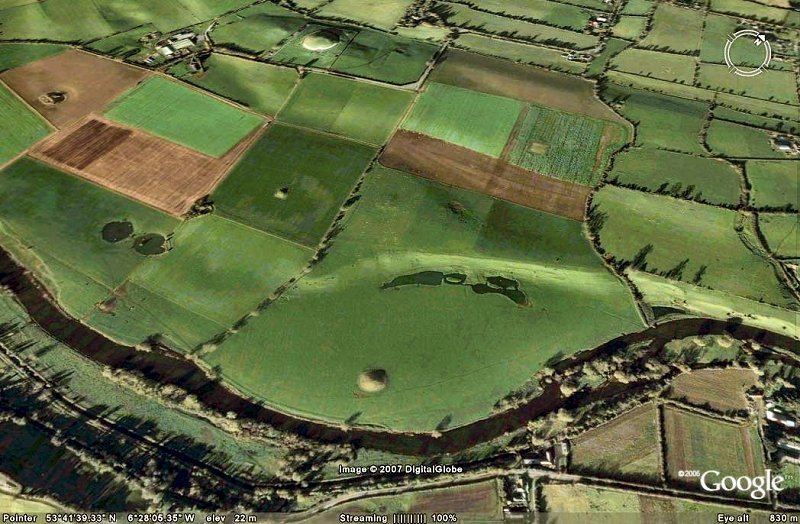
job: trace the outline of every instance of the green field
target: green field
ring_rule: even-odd
[[[523,103],[509,98],[486,94],[438,83],[430,83],[425,91],[417,100],[411,113],[402,125],[404,129],[424,134],[468,148],[493,157],[499,157],[523,107]]]
[[[429,62],[438,49],[437,45],[371,30],[362,30],[352,40],[330,68],[339,72],[398,85],[410,84],[417,81],[425,71]]]
[[[589,49],[597,45],[599,41],[599,37],[551,26],[497,15],[477,10],[460,3],[448,3],[446,19],[448,24],[473,30],[479,33],[499,35],[513,34],[516,39],[550,44],[573,49]],[[538,7],[542,9],[567,9],[569,7],[549,2],[543,2],[535,4],[524,3],[526,11]],[[572,23],[580,23],[579,18],[583,18],[582,27],[588,24],[590,14],[586,13],[577,19],[573,17]],[[510,2],[497,2],[501,9]],[[581,12],[577,9],[573,12]]]
[[[656,0],[627,0],[621,14],[628,15],[648,15],[656,7]]]
[[[607,423],[590,430],[573,439],[570,461],[570,469],[619,478],[658,480],[660,476],[660,468],[659,431],[657,421],[658,413],[653,404],[648,404],[624,414]]]
[[[672,408],[665,408],[664,429],[666,437],[667,463],[668,475],[675,481],[699,484],[699,477],[680,477],[678,471],[687,469],[703,471],[714,470],[720,472],[720,477],[730,475],[737,477],[742,475],[755,476],[763,474],[764,462],[759,435],[755,427],[745,427]]]
[[[791,11],[787,9],[782,9],[747,0],[710,0],[711,10],[717,12],[743,16],[750,18],[763,19],[778,23],[786,22],[796,27],[798,26],[798,19],[794,16],[790,16]]]
[[[600,180],[610,153],[624,144],[625,130],[620,126],[584,116],[566,113],[537,106],[529,106],[525,119],[517,130],[514,147],[510,155],[510,162],[530,170],[585,185],[594,185]]]
[[[414,0],[334,0],[315,12],[315,16],[340,19],[362,23],[384,29],[392,29],[405,13]]]
[[[632,44],[630,42],[613,37],[608,39],[602,52],[598,54],[590,64],[587,70],[587,77],[596,77],[602,73],[609,62],[617,55]]]
[[[779,131],[785,131],[794,132],[793,127],[783,120],[762,116],[755,115],[732,109],[722,106],[717,106],[714,110],[714,118],[721,120],[725,120],[750,125],[755,127]]]
[[[753,77],[743,77],[736,75],[731,75],[726,65],[708,64],[701,64],[697,84],[702,87],[715,90],[719,90],[751,97],[798,105],[797,84],[793,71],[770,70],[766,73]],[[797,112],[800,114],[800,107]]]
[[[639,16],[623,15],[615,25],[612,30],[612,34],[616,37],[631,40],[638,40],[640,36],[645,30],[647,25],[648,19],[647,17]]]
[[[220,213],[241,222],[310,247],[318,244],[358,179],[375,154],[375,149],[356,143],[285,125],[273,124],[218,187],[211,197]],[[287,191],[284,199],[276,196],[284,187]]]
[[[616,334],[640,329],[641,324],[628,292],[603,266],[583,235],[581,224],[466,191],[446,187],[394,171],[377,168],[367,175],[359,200],[327,255],[315,269],[205,359],[212,365],[220,365],[227,381],[274,406],[311,417],[342,421],[358,413],[355,424],[376,424],[399,430],[424,430],[459,425],[491,414],[495,402],[524,382],[551,357],[592,347]],[[473,285],[495,275],[516,280],[530,302],[526,308],[499,294],[477,294],[469,287],[449,284],[407,285],[382,290],[382,286],[395,278],[424,271],[459,272]],[[358,393],[357,376],[367,368],[382,368],[388,373],[388,387],[379,394]],[[454,200],[464,206],[461,212],[451,210]]]
[[[205,72],[183,76],[182,79],[219,95],[237,102],[254,110],[269,115],[275,115],[288,99],[298,80],[297,72],[293,69],[216,53],[208,57],[204,63]]]
[[[5,164],[50,133],[50,127],[38,115],[29,109],[27,105],[3,85],[0,83],[0,134],[4,137],[0,141],[0,166]]]
[[[262,119],[197,91],[161,77],[155,76],[141,84],[114,102],[106,113],[107,117],[127,125],[133,126],[215,157],[222,156],[262,123]]]
[[[709,106],[701,102],[682,99],[639,90],[629,89],[626,93],[631,93],[625,100],[620,110],[624,116],[635,123],[637,128],[636,144],[648,147],[662,148],[703,155],[704,151],[699,141],[699,134],[703,126],[705,115]]]
[[[194,0],[190,2],[165,2],[158,0],[140,0],[133,5],[115,0],[95,0],[91,2],[68,0],[47,0],[46,3],[34,2],[1,10],[0,18],[3,22],[3,39],[44,40],[70,42],[85,42],[129,30],[137,26],[153,22],[160,31],[165,32],[199,23],[229,11],[249,4],[253,0]]]
[[[694,57],[685,55],[672,54],[633,48],[628,48],[611,61],[611,67],[624,71],[646,76],[682,83],[692,84],[696,62]]]
[[[609,490],[574,484],[555,484],[547,483],[542,486],[542,497],[544,501],[544,513],[553,513],[553,518],[547,521],[555,523],[559,522],[558,514],[573,513],[580,514],[599,513],[634,514],[640,510],[639,496],[635,493]],[[565,522],[574,522],[562,516]],[[630,522],[638,522],[637,519]]]
[[[800,215],[794,214],[761,214],[759,222],[760,229],[766,238],[771,251],[778,256],[788,258],[800,259],[800,230],[798,227],[800,224]]]
[[[785,159],[788,155],[772,149],[769,136],[766,132],[760,129],[714,119],[708,129],[706,141],[711,151],[715,154],[730,158],[766,158]]]
[[[325,74],[312,74],[304,78],[288,103],[278,117],[282,121],[332,133],[378,145],[385,143],[405,113],[414,96],[413,92],[393,89]]]
[[[520,18],[531,21],[540,21],[547,25],[574,30],[579,32],[585,29],[592,13],[586,9],[565,3],[546,1],[533,3],[528,0],[481,0],[478,4],[481,10],[512,18]],[[451,6],[458,11],[462,2],[453,2],[447,1],[445,5]],[[510,19],[509,23],[514,23]]]
[[[40,43],[6,43],[4,42],[0,44],[0,72],[27,64],[34,61],[60,53],[69,48],[63,45]]]
[[[800,209],[800,177],[798,177],[798,166],[796,161],[764,161],[750,160],[746,165],[748,179],[752,187],[751,192],[751,204],[758,208],[767,208],[792,209],[796,211]]]
[[[709,13],[706,18],[706,24],[703,34],[700,57],[703,62],[725,64],[724,54],[725,42],[728,37],[744,26],[741,26],[736,18],[719,14]],[[737,39],[731,47],[730,52],[731,59],[738,65],[756,66],[761,64],[765,56],[762,48],[754,46],[746,39]]]
[[[722,320],[742,319],[743,323],[791,336],[797,333],[797,311],[777,307],[718,290],[712,290],[687,283],[665,278],[640,271],[628,271],[628,276],[644,297],[645,302],[653,306],[667,307],[684,311],[691,315],[715,318]]]
[[[478,53],[507,59],[516,62],[542,66],[552,70],[556,70],[578,74],[582,73],[586,68],[586,63],[573,61],[564,57],[564,51],[530,44],[526,44],[484,36],[472,33],[464,33],[459,36],[455,43],[459,47]]]
[[[230,23],[216,26],[210,34],[212,41],[217,45],[257,54],[269,51],[292,35],[296,31],[305,25],[306,20],[294,12],[271,3],[262,3],[251,7],[237,13]]]
[[[785,307],[795,304],[778,282],[769,263],[749,250],[734,231],[737,214],[733,211],[677,199],[634,191],[612,186],[605,186],[595,195],[594,202],[602,213],[608,214],[600,233],[601,246],[619,262],[629,261],[633,269],[640,269],[676,280],[693,283],[754,300]]]
[[[669,50],[675,52],[691,52],[699,49],[703,25],[703,17],[696,11],[665,3],[659,3],[651,23],[651,29],[639,45],[643,47]]]
[[[646,149],[630,149],[616,157],[610,177],[621,184],[660,193],[680,195],[681,197],[717,205],[736,205],[739,201],[741,191],[739,174],[728,164],[724,161],[665,151]]]
[[[125,220],[133,224],[135,234],[158,233],[166,236],[177,226],[178,220],[92,184],[29,159],[21,159],[5,169],[0,175],[0,186],[3,195],[0,199],[0,226],[2,230],[3,245],[40,278],[58,299],[61,306],[75,317],[82,317],[98,302],[106,298],[107,292],[122,283],[130,271],[147,259],[132,248],[133,240],[125,240],[114,243],[103,240],[101,230],[108,222]]]
[[[150,55],[150,52],[139,39],[150,33],[157,30],[156,26],[151,23],[148,23],[123,32],[113,34],[110,36],[93,41],[86,46],[89,49],[108,55],[133,61],[139,61],[143,60]],[[164,58],[160,57],[156,61],[161,62]]]
[[[312,66],[317,68],[328,69],[345,49],[358,32],[355,30],[317,24],[308,24],[280,47],[280,48],[268,57],[271,62],[304,66]],[[330,35],[333,46],[325,50],[316,51],[307,49],[304,45],[308,38],[312,39],[319,35]],[[334,35],[338,42],[333,42]]]

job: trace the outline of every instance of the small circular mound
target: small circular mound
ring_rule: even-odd
[[[316,52],[324,51],[332,48],[339,44],[340,40],[339,34],[337,32],[330,30],[323,30],[307,35],[303,40],[302,45],[305,49]]]
[[[162,235],[155,233],[148,233],[137,238],[133,247],[139,254],[150,256],[162,254],[167,251],[167,239]]]
[[[289,192],[289,188],[287,187],[283,187],[279,189],[274,193],[274,197],[279,199],[282,200],[286,200],[288,197]]]
[[[106,224],[103,228],[101,234],[104,240],[111,243],[115,243],[128,238],[132,236],[134,231],[133,225],[127,221],[114,221]]]
[[[52,105],[61,103],[67,100],[67,93],[60,91],[53,91],[41,95],[38,100],[43,104],[48,105]]]
[[[369,369],[359,374],[358,381],[358,388],[367,393],[376,393],[385,389],[388,384],[388,376],[385,370],[381,369]]]

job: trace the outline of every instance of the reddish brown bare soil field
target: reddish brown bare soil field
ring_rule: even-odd
[[[586,201],[591,188],[541,175],[465,148],[419,134],[406,131],[397,131],[379,160],[384,166],[408,172],[445,184],[476,191],[536,209],[576,220],[583,220]]]
[[[504,60],[450,49],[444,62],[434,70],[430,78],[433,81],[516,99],[569,112],[582,114],[619,123],[633,131],[632,125],[595,97],[593,82],[562,73],[553,72],[530,66],[518,64]]]
[[[0,78],[36,110],[58,128],[62,128],[78,120],[92,112],[101,112],[106,105],[123,93],[133,87],[149,75],[147,71],[77,50],[71,50],[0,74]],[[54,91],[66,93],[67,99],[61,103],[48,105],[38,100],[41,95]]]
[[[179,216],[187,212],[195,201],[211,192],[241,155],[261,132],[261,128],[244,140],[222,158],[217,159],[132,128],[127,128],[94,115],[90,116],[39,144],[30,152],[32,156],[171,214]]]

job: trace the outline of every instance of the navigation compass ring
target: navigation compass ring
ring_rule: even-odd
[[[726,42],[724,50],[724,55],[725,61],[730,71],[739,76],[746,77],[753,77],[762,73],[768,66],[771,60],[772,56],[770,43],[767,41],[766,36],[753,29],[743,29],[729,36]],[[735,64],[730,55],[731,48],[734,42],[740,38],[753,37],[753,44],[757,47],[763,47],[765,55],[763,62],[758,66],[752,69],[743,68]]]

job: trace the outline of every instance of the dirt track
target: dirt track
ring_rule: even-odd
[[[71,50],[1,73],[0,78],[12,89],[56,127],[62,128],[78,120],[92,112],[102,112],[106,105],[149,75],[147,71],[77,50]],[[54,91],[66,92],[67,100],[57,104],[47,105],[38,100],[41,95]]]
[[[136,129],[125,127],[96,115],[92,115],[81,121],[37,145],[31,152],[32,156],[96,183],[174,215],[179,216],[187,212],[196,200],[210,193],[261,131],[257,130],[220,159],[213,158]]]
[[[572,219],[582,221],[590,188],[539,174],[465,148],[419,134],[406,131],[397,131],[379,160],[382,165],[411,173],[445,184],[476,191],[536,209]]]

